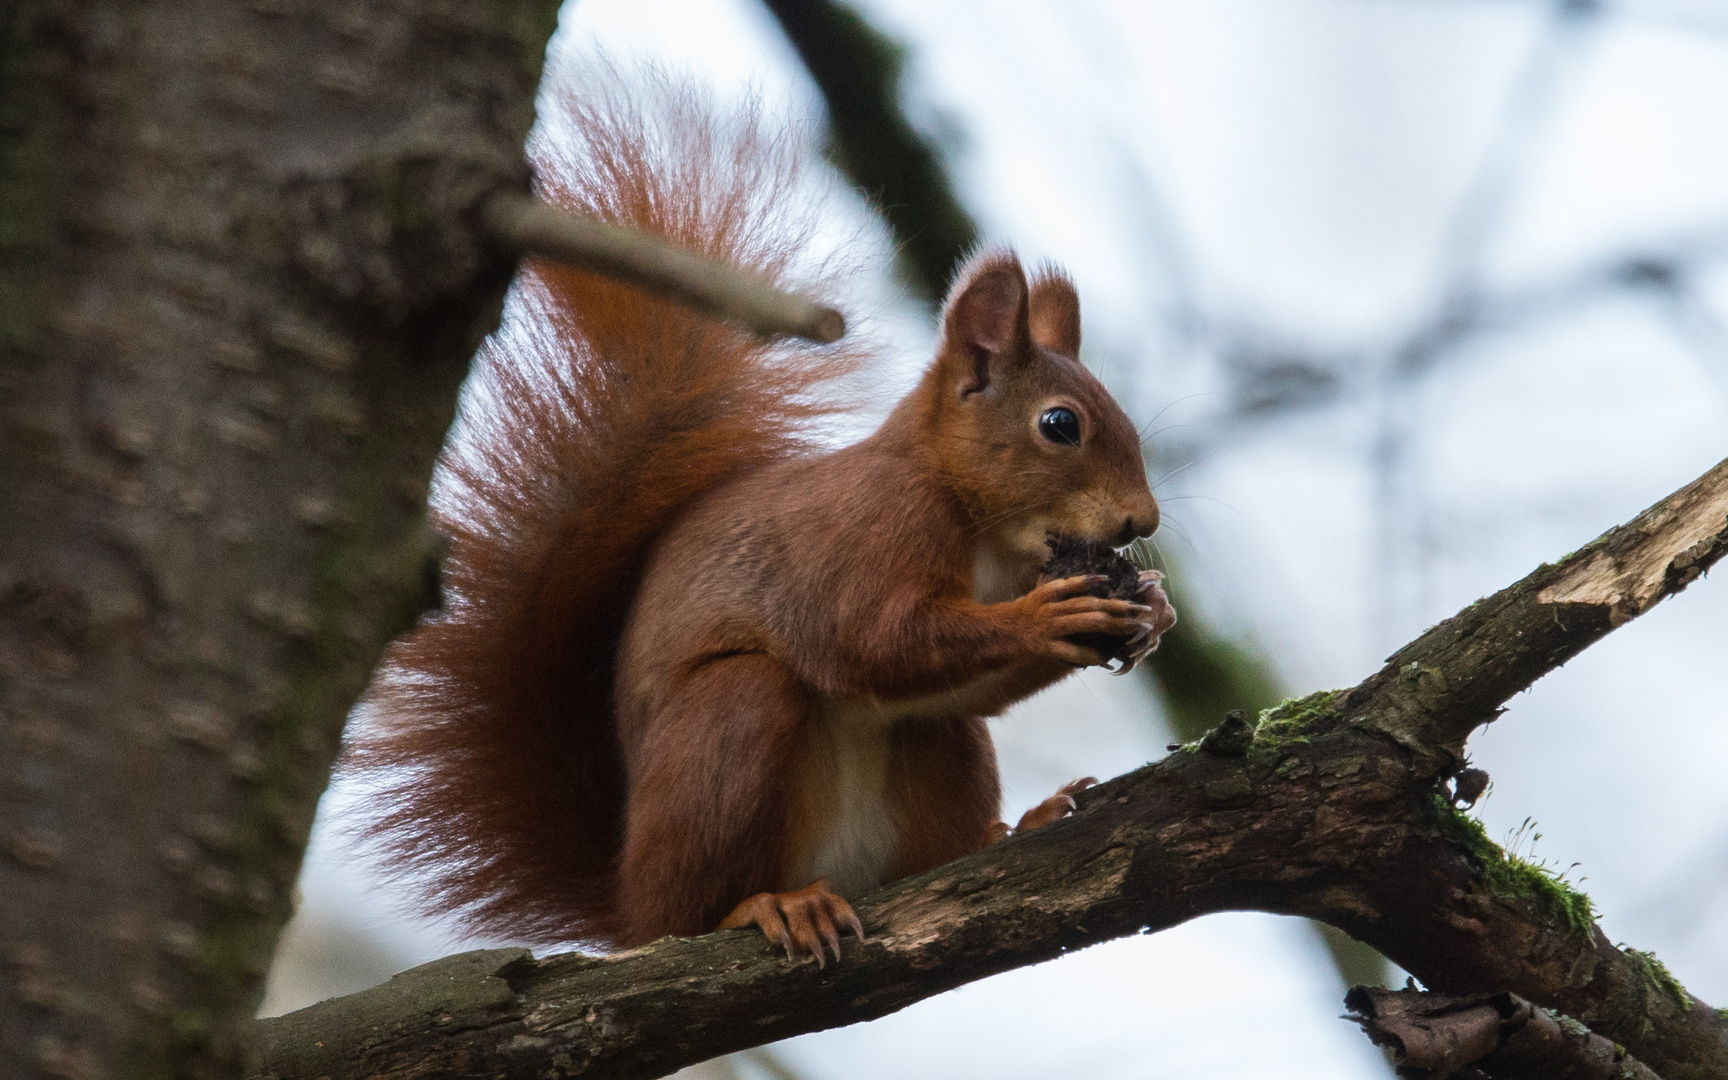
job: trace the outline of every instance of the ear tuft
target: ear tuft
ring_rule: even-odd
[[[1040,266],[1030,285],[1029,310],[1029,327],[1031,339],[1040,346],[1069,357],[1078,358],[1081,340],[1081,328],[1079,300],[1074,284],[1065,271],[1053,264],[1047,263]]]
[[[966,359],[970,367],[962,395],[985,389],[990,383],[993,368],[1004,362],[1013,362],[1028,353],[1031,340],[1028,322],[1028,287],[1018,258],[1010,252],[977,255],[962,268],[944,308],[944,354]]]

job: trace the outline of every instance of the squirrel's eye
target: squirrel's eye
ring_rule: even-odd
[[[1077,447],[1081,444],[1080,422],[1078,417],[1071,409],[1057,406],[1046,411],[1039,417],[1038,430],[1046,440],[1056,444]]]

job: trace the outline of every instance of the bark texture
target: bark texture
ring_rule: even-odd
[[[435,594],[423,508],[430,471],[474,344],[493,326],[514,259],[482,241],[476,208],[488,193],[527,190],[522,154],[554,0],[191,0],[13,0],[0,12],[0,794],[0,1076],[234,1076],[344,716],[382,648]]]
[[[1357,688],[1289,701],[1252,724],[1238,716],[1163,760],[1081,794],[1075,816],[881,891],[857,906],[870,937],[825,969],[789,963],[753,931],[666,940],[610,958],[562,955],[536,960],[524,949],[462,954],[407,973],[381,987],[262,1023],[259,1078],[659,1076],[698,1060],[792,1035],[878,1017],[962,983],[1111,938],[1162,929],[1213,911],[1256,910],[1318,918],[1381,950],[1437,990],[1458,994],[1512,993],[1583,1022],[1669,1080],[1711,1080],[1728,1075],[1728,1017],[1691,996],[1650,955],[1612,945],[1596,926],[1589,899],[1546,872],[1502,851],[1453,802],[1479,785],[1468,775],[1447,790],[1465,736],[1539,675],[1698,577],[1728,551],[1728,460],[1696,482],[1578,552],[1435,627]]]

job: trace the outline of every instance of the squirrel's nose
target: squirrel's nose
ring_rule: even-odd
[[[1119,547],[1129,544],[1136,538],[1151,536],[1156,530],[1160,521],[1160,513],[1156,502],[1148,500],[1147,509],[1127,515],[1113,545]]]

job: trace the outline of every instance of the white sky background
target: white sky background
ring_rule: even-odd
[[[962,196],[992,238],[1067,264],[1086,302],[1087,357],[1169,450],[1154,467],[1170,528],[1159,538],[1218,623],[1257,636],[1295,692],[1354,683],[1423,627],[1594,537],[1728,455],[1728,3],[1629,2],[1555,32],[1551,5],[1504,0],[1213,0],[1185,2],[867,0],[859,7],[911,47],[910,85],[925,123],[960,133],[954,164]],[[1656,951],[1683,982],[1713,1004],[1728,1005],[1728,591],[1719,572],[1545,679],[1471,746],[1496,788],[1479,812],[1498,839],[1532,816],[1543,836],[1534,853],[1583,876],[1610,937]],[[1386,1077],[1378,1056],[1339,1014],[1341,989],[1303,926],[1268,916],[1231,915],[1108,946],[956,991],[876,1023],[793,1040],[782,1057],[811,1080],[889,1076]],[[687,70],[725,99],[754,86],[770,102],[808,119],[819,105],[794,55],[753,0],[583,0],[567,10],[553,59],[592,44]],[[327,804],[303,878],[304,907],[266,1011],[290,1008],[449,951],[453,938],[400,916],[344,851]],[[1138,684],[1089,674],[1018,710],[996,726],[1012,813],[1076,774],[1113,775],[1160,755],[1166,738]],[[1437,356],[1422,377],[1388,379],[1391,360],[1462,288],[1506,316]],[[1677,301],[1652,289],[1574,288],[1594,268],[1638,256],[1682,258],[1690,284]],[[1271,415],[1242,411],[1277,363],[1305,364],[1330,380],[1312,405]],[[876,295],[877,330],[907,358],[927,352],[930,327]],[[317,948],[340,951],[346,972],[318,968]]]

